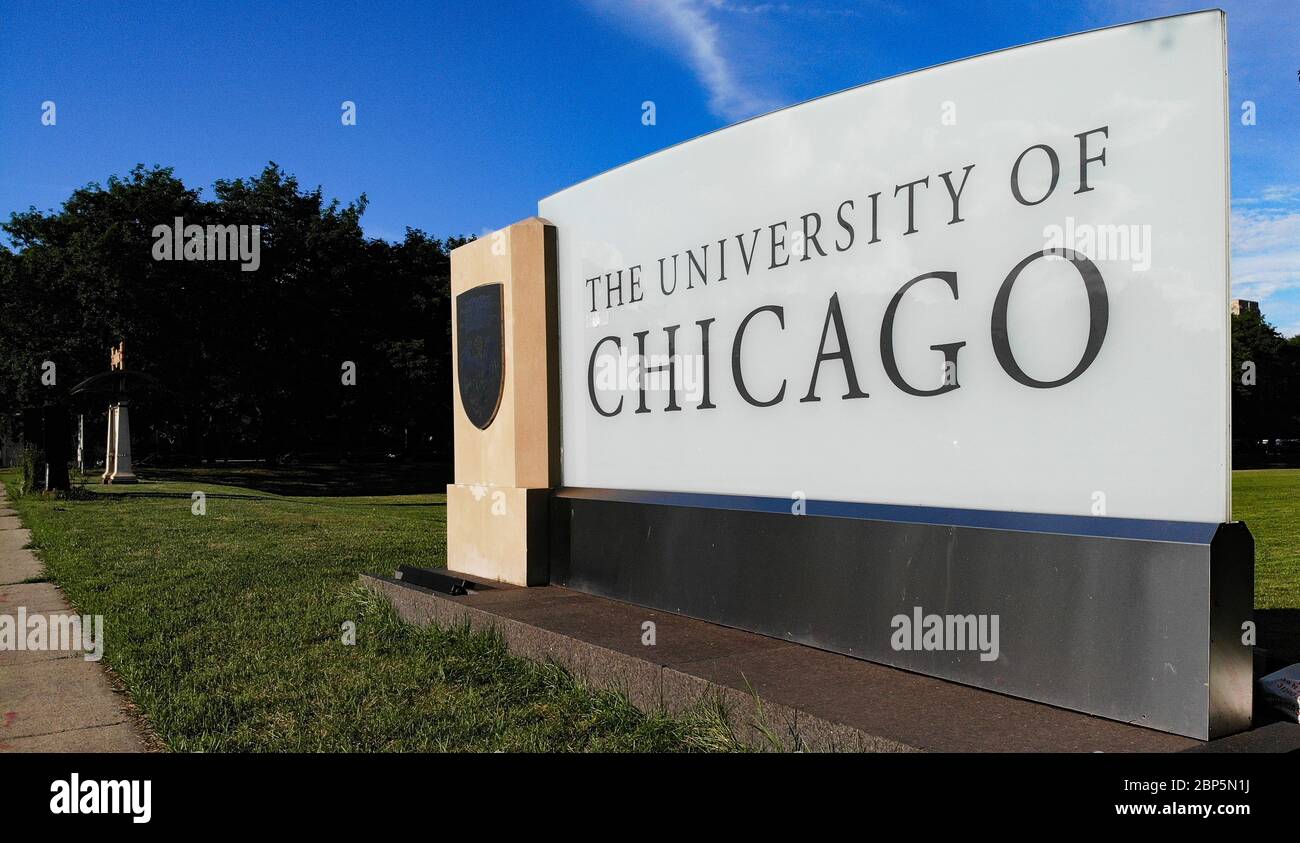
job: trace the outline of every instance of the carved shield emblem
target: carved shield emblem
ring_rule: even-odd
[[[456,297],[457,351],[457,375],[461,402],[467,416],[476,427],[484,430],[492,423],[499,408],[504,386],[503,321],[503,285],[496,283],[470,288]]]

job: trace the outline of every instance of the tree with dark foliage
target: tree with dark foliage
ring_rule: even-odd
[[[1232,411],[1234,462],[1242,467],[1282,461],[1293,462],[1300,457],[1300,448],[1292,441],[1300,437],[1300,336],[1287,341],[1258,311],[1244,311],[1232,317]]]
[[[138,166],[127,176],[77,189],[58,212],[21,211],[1,225],[13,245],[0,248],[0,423],[11,438],[23,408],[71,405],[70,386],[108,369],[108,348],[125,338],[128,369],[151,375],[162,388],[132,400],[136,453],[145,460],[256,457],[273,462],[287,455],[317,452],[331,457],[388,453],[446,455],[450,449],[449,251],[465,239],[439,240],[413,228],[397,243],[366,239],[360,225],[367,197],[345,205],[302,187],[273,162],[254,178],[217,181],[210,200],[186,186],[167,168]],[[186,224],[260,226],[260,267],[244,272],[238,260],[157,260],[154,229],[178,219]],[[55,363],[56,385],[41,383],[44,362]],[[355,386],[342,383],[344,363],[355,364]]]

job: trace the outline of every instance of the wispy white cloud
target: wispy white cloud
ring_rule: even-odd
[[[757,15],[771,14],[800,15],[812,17],[856,17],[860,15],[859,9],[845,7],[825,7],[810,5],[805,2],[794,3],[776,2],[761,2],[755,3],[733,2],[729,0],[709,0],[709,5],[713,8],[728,12]]]
[[[589,0],[589,5],[632,24],[633,30],[640,33],[662,35],[690,68],[708,95],[710,109],[716,116],[729,121],[741,120],[777,107],[782,103],[756,85],[746,80],[734,61],[725,50],[728,14],[779,11],[780,4],[752,4],[733,7],[730,3],[699,0]]]
[[[1263,188],[1258,195],[1243,197],[1233,197],[1234,206],[1244,206],[1249,207],[1293,203],[1300,205],[1300,186],[1269,185]]]
[[[1234,199],[1231,233],[1233,296],[1259,301],[1266,316],[1287,336],[1300,334],[1300,186],[1269,186],[1257,196]]]

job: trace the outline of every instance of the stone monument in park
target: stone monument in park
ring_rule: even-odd
[[[1252,708],[1253,538],[1231,512],[1226,20],[1215,10],[1058,38],[883,80],[761,116],[653,154],[540,200],[539,214],[452,252],[455,484],[447,487],[449,570],[522,586],[554,584],[1075,710],[1207,740],[1249,728]]]
[[[130,428],[128,407],[125,398],[119,396],[118,402],[109,405],[107,417],[107,442],[105,458],[105,468],[102,480],[103,484],[126,483],[136,483],[137,479],[133,472],[131,458]],[[125,371],[124,360],[124,339],[117,347],[110,349],[110,370],[114,372]]]

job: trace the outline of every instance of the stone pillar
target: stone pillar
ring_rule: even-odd
[[[115,409],[116,422],[114,428],[116,436],[115,449],[114,470],[109,479],[109,483],[136,483],[137,479],[133,472],[131,453],[131,443],[128,406],[120,403]]]
[[[544,585],[548,580],[548,509],[551,489],[559,482],[558,411],[558,325],[556,319],[556,283],[555,228],[536,216],[453,250],[451,258],[455,483],[447,487],[447,564],[450,571],[518,585]]]
[[[108,418],[108,437],[103,482],[107,484],[120,483],[134,483],[138,481],[132,470],[128,406],[120,404],[110,407]]]
[[[109,483],[114,469],[113,461],[114,457],[115,423],[115,407],[110,406],[107,415],[107,438],[105,456],[105,469],[102,478],[102,482],[106,484]]]

